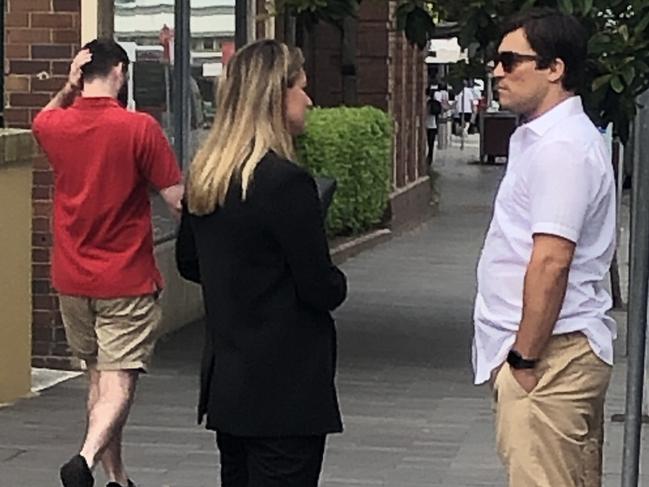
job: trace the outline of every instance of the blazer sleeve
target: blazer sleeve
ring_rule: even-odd
[[[296,288],[299,299],[316,309],[323,311],[331,311],[338,307],[346,299],[347,287],[345,275],[332,263],[325,231],[321,205],[315,181],[309,174],[296,167],[271,193],[269,202],[265,207],[268,213],[269,225],[274,236],[280,244],[296,283]]]
[[[180,226],[176,242],[175,251],[176,265],[181,276],[187,280],[197,283],[201,283],[199,264],[194,235],[190,223],[190,216],[185,203],[183,205]]]

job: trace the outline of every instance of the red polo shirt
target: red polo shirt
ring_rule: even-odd
[[[79,98],[70,108],[45,111],[38,114],[33,123],[33,132],[46,154],[53,169],[55,181],[52,270],[53,287],[61,294],[102,298],[115,298],[149,294],[162,287],[162,277],[156,265],[153,252],[153,237],[149,188],[162,189],[181,182],[181,174],[173,152],[158,123],[149,115],[125,111],[113,98]]]

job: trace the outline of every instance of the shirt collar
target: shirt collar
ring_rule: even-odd
[[[542,136],[546,133],[553,127],[564,119],[574,115],[581,114],[584,112],[581,98],[578,96],[573,96],[558,104],[550,110],[539,117],[525,124],[524,127],[533,132],[538,136]]]
[[[122,107],[116,99],[109,97],[88,97],[78,96],[74,102],[73,107],[79,109],[107,108],[114,107]]]

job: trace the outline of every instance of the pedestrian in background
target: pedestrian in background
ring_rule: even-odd
[[[510,487],[596,487],[601,485],[604,401],[612,369],[615,322],[606,314],[612,304],[605,282],[615,248],[616,222],[615,188],[610,155],[602,136],[584,112],[579,92],[587,54],[587,34],[577,18],[546,9],[529,11],[507,22],[495,61],[495,73],[501,106],[522,116],[523,122],[511,138],[507,171],[496,197],[493,217],[484,245],[478,268],[478,291],[475,306],[475,330],[473,356],[476,384],[492,380],[495,402],[498,452],[506,465]]]
[[[335,387],[336,355],[336,329],[330,313],[346,298],[346,278],[332,263],[325,233],[322,208],[314,179],[296,163],[292,137],[304,131],[306,111],[310,106],[301,51],[273,40],[261,40],[242,49],[230,60],[218,87],[215,126],[190,167],[186,203],[184,207],[176,249],[179,272],[187,279],[201,283],[206,310],[205,335],[198,414],[199,422],[207,415],[206,428],[214,430],[220,455],[222,487],[316,487],[320,475],[327,434],[343,431]]]
[[[148,370],[162,317],[158,299],[163,283],[154,258],[149,187],[158,190],[174,214],[178,215],[182,196],[181,174],[173,152],[158,123],[151,116],[126,111],[116,100],[126,80],[129,61],[127,54],[114,40],[95,40],[86,45],[73,61],[66,85],[34,119],[33,132],[44,151],[54,172],[52,283],[59,294],[60,309],[70,349],[86,366],[90,382],[87,405],[87,429],[81,451],[61,468],[60,474],[64,487],[90,487],[94,485],[92,470],[100,461],[112,487],[135,485],[128,479],[121,455],[122,434],[133,400],[139,373]]]

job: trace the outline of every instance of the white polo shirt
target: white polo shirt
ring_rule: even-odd
[[[606,313],[613,304],[604,284],[615,249],[615,188],[610,155],[603,137],[585,114],[579,97],[572,97],[538,118],[518,128],[511,138],[508,167],[495,201],[493,218],[488,231],[477,270],[478,286],[474,315],[473,363],[476,385],[488,381],[492,370],[502,364],[514,343],[522,314],[524,277],[531,257],[534,234],[540,233],[560,236],[577,243],[569,274],[566,295],[553,335],[580,331],[587,337],[593,350],[604,361],[612,365],[616,324]]]

